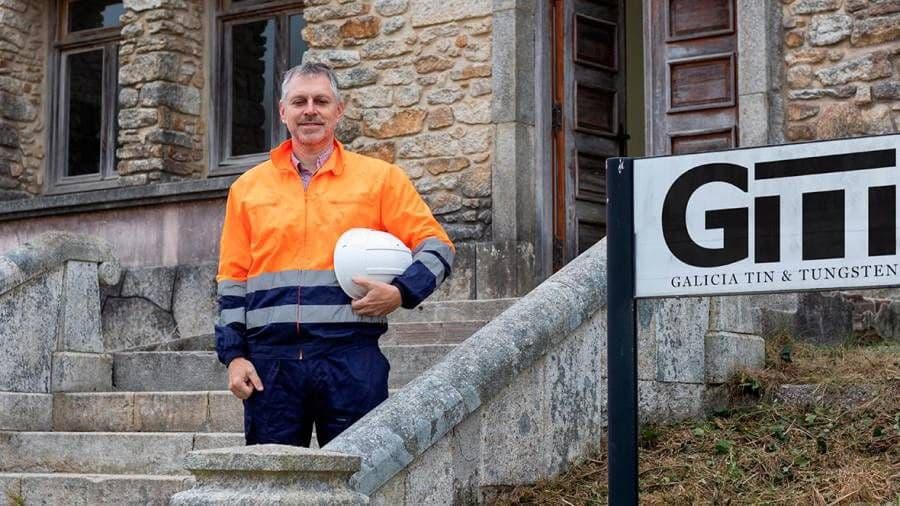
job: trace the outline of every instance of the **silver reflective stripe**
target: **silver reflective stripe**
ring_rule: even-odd
[[[383,323],[387,321],[385,317],[372,317],[360,316],[353,312],[350,305],[305,305],[299,307],[300,323],[350,323],[354,322]],[[247,328],[251,329],[275,323],[297,323],[298,305],[283,305],[247,311]]]
[[[245,312],[244,308],[235,308],[233,309],[227,309],[220,312],[219,324],[223,326],[233,323],[245,323]]]
[[[258,291],[284,287],[309,286],[339,286],[333,270],[293,270],[271,273],[267,273],[247,279],[248,292],[254,292]]]
[[[447,265],[452,265],[454,257],[454,253],[451,247],[446,243],[434,237],[429,237],[420,243],[413,252],[413,256],[416,257],[422,252],[426,250],[432,251],[438,254],[446,261]]]
[[[231,280],[226,280],[218,283],[217,290],[217,294],[220,296],[245,296],[246,292],[246,282]]]
[[[427,267],[434,275],[439,285],[446,275],[444,266],[436,256],[429,252],[425,252],[423,251],[415,256],[414,261],[419,261]]]

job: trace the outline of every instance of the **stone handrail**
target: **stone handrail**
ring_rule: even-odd
[[[606,304],[606,241],[602,240],[540,285],[450,353],[441,362],[400,390],[363,419],[328,444],[323,449],[362,457],[361,470],[351,478],[351,487],[368,496],[429,448],[469,415],[493,397],[558,343],[577,329],[593,314]]]
[[[88,236],[63,232],[47,232],[30,240],[19,247],[0,255],[0,296],[33,278],[49,271],[69,261],[80,261],[98,264],[98,276],[101,283],[111,285],[117,283],[121,274],[121,267],[118,261],[113,255],[110,246],[102,240]]]

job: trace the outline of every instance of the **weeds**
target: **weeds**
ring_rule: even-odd
[[[900,346],[822,348],[793,342],[785,336],[768,341],[766,370],[738,375],[728,387],[733,399],[744,399],[742,407],[723,410],[704,421],[642,427],[640,463],[641,504],[809,504],[820,505],[864,503],[900,505]],[[519,487],[502,497],[497,504],[606,504],[607,496],[605,447],[597,455],[555,479],[527,487]],[[774,394],[782,384],[817,383],[828,389],[861,382],[871,387],[871,397],[850,407],[826,403],[810,406],[780,404]]]

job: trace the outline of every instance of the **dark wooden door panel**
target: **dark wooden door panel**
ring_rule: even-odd
[[[604,164],[607,157],[621,156],[624,143],[624,67],[622,63],[624,32],[624,13],[623,0],[592,1],[584,0],[556,0],[556,10],[564,30],[555,38],[558,49],[554,55],[563,62],[557,66],[557,97],[560,107],[561,126],[556,138],[557,169],[555,200],[555,239],[554,266],[559,268],[605,235],[606,227],[606,193]]]
[[[737,108],[735,0],[649,0],[648,30],[650,70],[653,93],[650,106],[650,154],[680,154],[731,148],[736,146],[738,122]]]

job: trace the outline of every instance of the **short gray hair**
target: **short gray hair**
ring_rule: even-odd
[[[285,72],[281,86],[281,100],[283,101],[287,95],[287,86],[292,79],[299,76],[314,76],[318,75],[327,77],[329,81],[336,100],[341,103],[341,99],[336,76],[332,68],[326,64],[322,63],[312,63],[308,62],[296,66]]]

